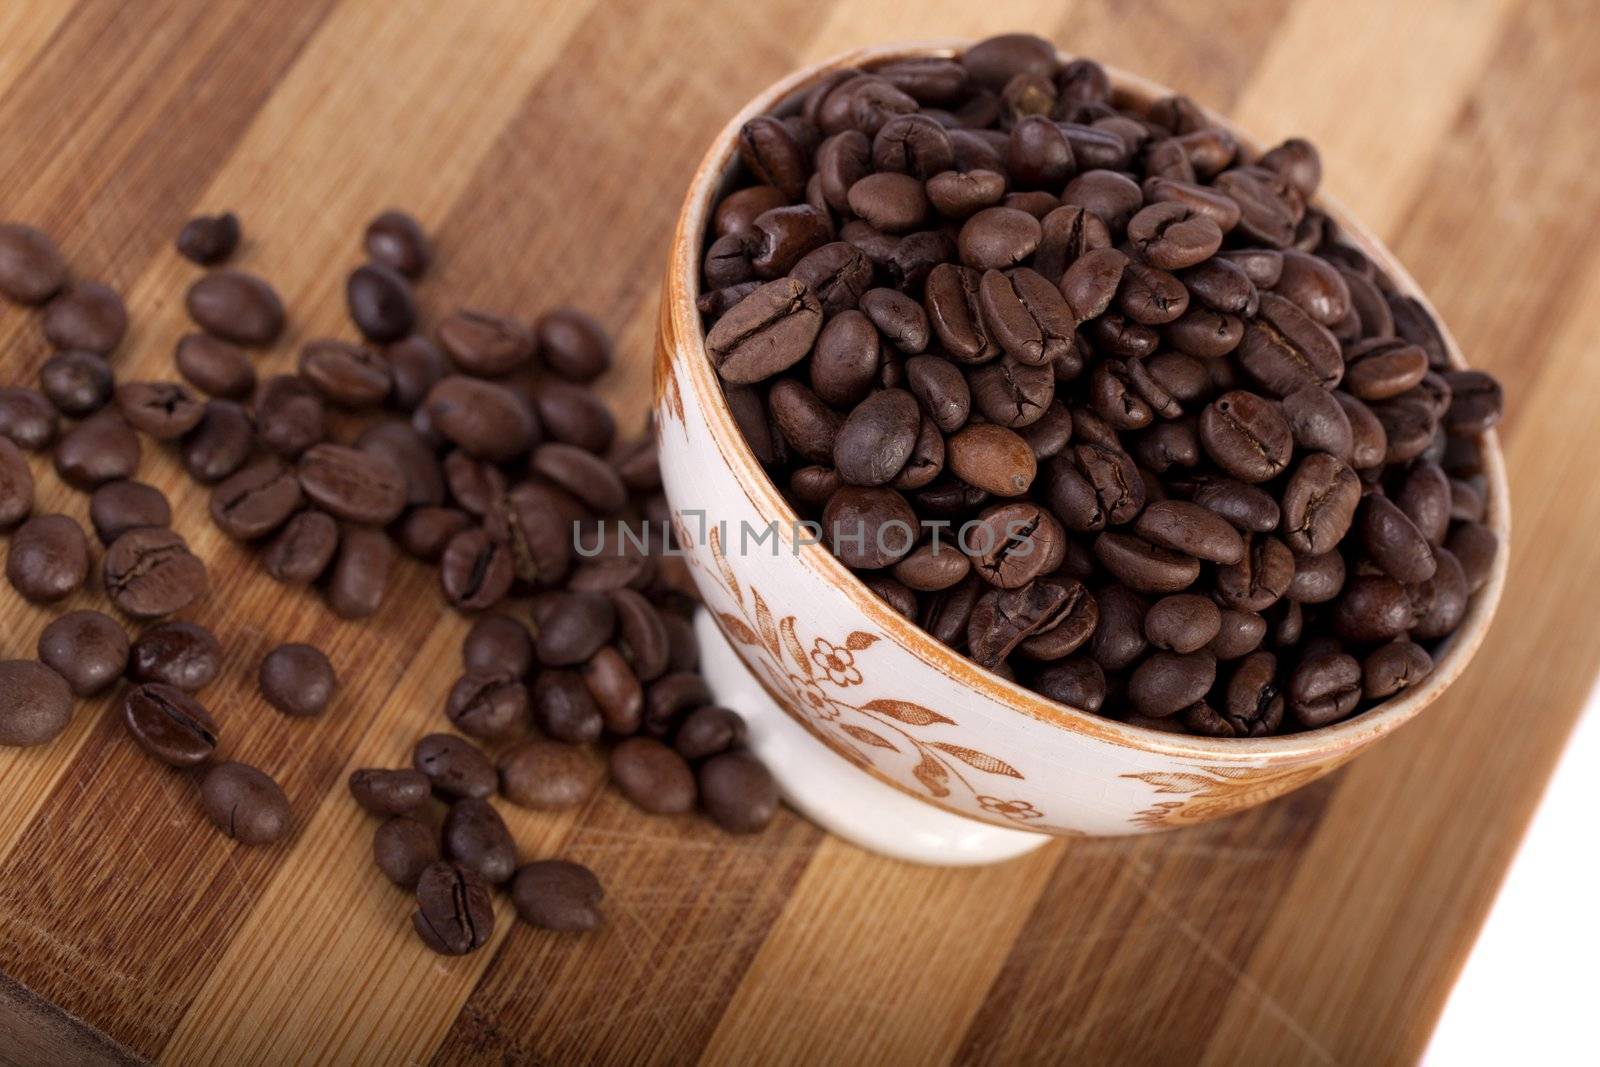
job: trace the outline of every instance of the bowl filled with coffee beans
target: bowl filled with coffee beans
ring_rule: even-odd
[[[714,140],[689,189],[670,255],[656,361],[656,429],[676,534],[726,649],[712,683],[765,695],[751,736],[797,807],[863,844],[933,863],[992,860],[1054,835],[1136,833],[1197,823],[1266,801],[1319,777],[1415,716],[1458,678],[1485,636],[1504,580],[1509,501],[1495,428],[1504,405],[1497,381],[1471,369],[1413,280],[1376,239],[1321,192],[1317,149],[1297,138],[1268,149],[1186,97],[1019,33],[977,43],[868,48],[795,73],[757,96]]]

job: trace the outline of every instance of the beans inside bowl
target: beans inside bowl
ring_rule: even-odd
[[[737,168],[706,233],[699,299],[708,349],[750,450],[834,554],[886,603],[980,665],[1062,703],[1145,727],[1220,737],[1256,737],[1318,728],[1346,719],[1421,682],[1491,573],[1499,545],[1488,525],[1483,434],[1499,421],[1504,401],[1494,378],[1459,366],[1426,306],[1398,288],[1316,201],[1322,165],[1312,144],[1294,138],[1258,156],[1186,96],[1131,100],[1092,59],[1062,61],[1049,41],[1015,33],[977,43],[958,56],[908,59],[830,75],[788,106],[744,124]]]

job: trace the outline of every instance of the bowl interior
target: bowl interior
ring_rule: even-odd
[[[1212,738],[1155,731],[1061,704],[990,672],[940,642],[882,602],[822,545],[801,545],[793,559],[817,571],[848,595],[857,609],[891,639],[918,658],[973,689],[996,697],[1018,712],[1074,732],[1086,733],[1146,751],[1212,761],[1313,757],[1351,750],[1409,721],[1458,677],[1484,639],[1503,588],[1509,552],[1509,499],[1502,451],[1495,431],[1481,438],[1488,492],[1486,521],[1501,543],[1489,581],[1471,600],[1461,627],[1437,649],[1434,670],[1425,682],[1350,719],[1319,729],[1262,738]],[[834,71],[920,57],[948,57],[958,54],[965,42],[943,41],[856,49],[789,75],[756,96],[719,132],[696,171],[679,218],[671,252],[663,318],[678,344],[671,353],[679,379],[697,391],[722,457],[763,516],[790,530],[799,517],[743,441],[704,346],[704,330],[698,309],[700,257],[713,206],[736,178],[738,131],[753,116],[794,109],[810,87]],[[1336,202],[1320,192],[1313,201],[1339,225],[1346,240],[1356,245],[1390,276],[1398,290],[1420,301],[1437,323],[1453,367],[1468,366],[1453,336],[1414,280],[1376,237]],[[1145,106],[1174,90],[1107,65],[1117,103]],[[1209,109],[1210,118],[1233,134],[1246,154],[1259,155],[1259,142]]]

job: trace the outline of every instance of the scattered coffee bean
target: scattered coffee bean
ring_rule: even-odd
[[[363,237],[363,248],[373,261],[388,267],[409,278],[418,278],[426,271],[431,259],[431,247],[426,235],[415,218],[401,211],[391,210],[379,215],[368,224]]]
[[[90,500],[90,520],[101,543],[108,546],[124,533],[136,527],[154,526],[158,527],[169,526],[171,522],[171,509],[166,497],[156,488],[140,482],[125,480],[105,484],[95,490]]]
[[[84,491],[90,491],[107,482],[131,477],[136,471],[141,453],[138,436],[119,413],[112,411],[100,412],[78,424],[57,442],[54,459],[56,471],[67,484]]]
[[[159,683],[190,693],[196,692],[208,685],[218,676],[221,667],[222,651],[220,643],[210,630],[192,622],[171,622],[151,626],[132,643],[127,673],[134,682]]]
[[[549,860],[529,864],[517,871],[512,887],[512,896],[519,918],[541,928],[564,933],[584,932],[598,928],[603,920],[598,907],[604,895],[599,881],[587,867],[565,861]]]
[[[349,277],[346,288],[347,304],[352,320],[368,340],[381,343],[397,341],[411,333],[415,325],[417,313],[409,282],[398,271],[378,263],[370,263],[356,269]]]
[[[129,660],[130,650],[127,634],[115,620],[97,611],[75,611],[56,618],[41,633],[38,644],[38,660],[64,677],[76,697],[97,696],[122,676]]]
[[[342,618],[355,619],[370,617],[378,611],[382,604],[393,559],[393,544],[383,530],[344,523],[340,528],[338,546],[333,563],[325,579],[327,600],[331,609]]]
[[[107,550],[102,569],[104,589],[114,605],[125,614],[137,619],[159,618],[181,610],[206,594],[209,582],[207,568],[203,561],[192,553],[184,539],[173,530],[157,527],[139,527],[124,533]]]
[[[29,518],[12,534],[6,561],[6,577],[21,596],[36,604],[54,603],[70,595],[82,587],[87,577],[89,563],[88,546],[81,527],[69,517],[57,514],[44,514]]]
[[[0,437],[0,530],[6,530],[24,521],[31,514],[35,500],[35,486],[34,479],[26,458],[9,438]]]
[[[213,336],[245,346],[264,347],[273,344],[282,332],[285,321],[284,309],[276,292],[267,282],[255,275],[241,271],[227,269],[210,272],[193,283],[186,296],[186,308],[194,322]]]
[[[135,742],[155,759],[176,767],[196,766],[210,759],[217,745],[218,727],[206,709],[184,691],[159,683],[147,683],[128,689],[123,701],[124,723]]]
[[[548,740],[527,740],[508,751],[499,759],[500,791],[512,804],[536,810],[560,810],[579,806],[598,790],[606,777],[606,764],[587,748]]]
[[[429,865],[418,878],[416,890],[417,907],[412,920],[414,929],[427,947],[441,955],[460,956],[482,947],[492,935],[494,924],[493,904],[488,885],[475,873],[444,862]]]
[[[461,868],[476,874],[492,886],[510,880],[516,869],[515,847],[509,831],[500,815],[486,799],[469,797],[457,800],[450,808],[443,824],[443,855]]]
[[[16,223],[0,224],[0,294],[19,303],[33,305],[42,303],[54,295],[66,284],[67,276],[66,264],[57,247],[50,237],[33,227]]]
[[[307,717],[323,714],[337,689],[337,679],[332,665],[320,650],[304,644],[285,644],[268,653],[261,666],[258,680],[260,691],[269,704],[285,714]]]
[[[61,734],[70,723],[73,707],[72,693],[66,680],[48,666],[34,661],[0,661],[0,747],[31,747],[49,742]]]
[[[204,266],[211,266],[229,259],[237,248],[241,235],[239,220],[232,211],[213,216],[198,216],[185,223],[176,240],[176,247],[179,253],[191,261]]]
[[[237,762],[221,762],[210,767],[202,779],[201,792],[203,805],[209,818],[226,835],[246,845],[269,844],[282,839],[290,830],[291,818],[288,800],[278,783],[259,769]]]
[[[110,287],[98,282],[78,282],[70,285],[46,305],[42,319],[43,331],[47,339],[56,349],[77,350],[104,356],[113,351],[125,335],[128,322],[126,309],[120,296]]]
[[[44,394],[36,390],[23,387],[0,387],[0,436],[9,439],[17,448],[27,451],[37,451],[46,447],[54,440],[59,428],[60,417],[56,408]]]
[[[401,769],[393,770],[368,768],[353,772],[348,781],[350,792],[359,805],[373,814],[388,816],[410,813],[425,803],[431,794],[432,784],[428,776],[419,770]]]
[[[499,780],[494,768],[480,750],[462,738],[446,734],[430,734],[421,739],[415,747],[413,757],[414,767],[428,777],[435,792],[447,798],[487,797],[494,794]]]
[[[698,789],[693,771],[682,757],[662,743],[647,737],[632,737],[619,742],[612,750],[610,756],[611,777],[625,797],[639,808],[653,814],[679,814],[693,809]]]
[[[307,584],[315,581],[325,573],[338,547],[339,539],[338,525],[328,514],[308,508],[298,513],[275,535],[262,556],[263,568],[277,581],[287,584]]]
[[[438,835],[424,823],[405,815],[396,815],[383,822],[375,831],[373,845],[374,860],[379,869],[392,883],[401,888],[415,890],[423,871],[440,861]]]
[[[697,771],[700,799],[713,820],[726,831],[739,834],[754,833],[766,828],[776,813],[779,798],[777,786],[770,773],[760,761],[746,751],[729,751],[710,757]]]

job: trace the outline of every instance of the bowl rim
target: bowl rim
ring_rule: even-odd
[[[792,557],[848,597],[855,609],[908,654],[959,683],[1033,719],[1081,735],[1162,756],[1216,762],[1302,762],[1350,752],[1410,721],[1461,675],[1484,640],[1500,600],[1508,568],[1511,527],[1508,481],[1498,433],[1492,430],[1483,435],[1484,470],[1489,486],[1485,524],[1499,537],[1499,548],[1488,582],[1471,598],[1466,615],[1425,683],[1352,718],[1318,729],[1259,738],[1216,738],[1166,732],[1133,725],[1060,703],[993,673],[940,642],[883,602],[821,544],[800,544]],[[838,70],[917,58],[952,58],[971,43],[960,38],[857,47],[792,72],[756,94],[718,133],[699,162],[685,195],[672,241],[662,308],[663,351],[657,375],[684,375],[695,390],[713,439],[743,493],[761,514],[792,530],[799,517],[749,449],[734,421],[705,346],[705,331],[697,305],[701,251],[714,198],[736,156],[738,132],[747,120],[772,110]],[[1342,233],[1390,276],[1397,290],[1418,300],[1436,322],[1453,368],[1468,367],[1456,341],[1422,289],[1382,242],[1335,200],[1319,190],[1313,201],[1338,223]],[[1116,97],[1148,103],[1175,90],[1104,63]],[[1209,119],[1232,133],[1246,151],[1259,155],[1259,143],[1223,116],[1202,107]],[[1063,63],[1077,57],[1057,50]]]

